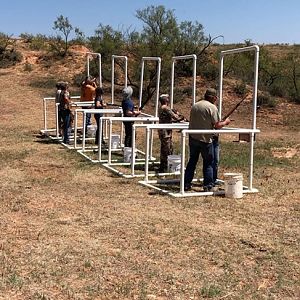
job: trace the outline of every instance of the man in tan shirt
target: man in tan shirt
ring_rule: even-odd
[[[213,134],[201,134],[196,133],[194,134],[190,134],[189,140],[190,154],[189,160],[185,172],[185,180],[184,185],[186,191],[191,190],[192,182],[200,153],[203,160],[203,183],[204,191],[212,191],[214,186],[213,169],[214,154],[213,143]],[[231,122],[228,118],[224,121],[220,121],[218,110],[215,104],[217,97],[217,93],[215,89],[208,88],[206,91],[203,99],[193,105],[190,115],[189,129],[219,129]]]

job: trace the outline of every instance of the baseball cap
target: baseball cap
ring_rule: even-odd
[[[205,93],[205,96],[209,96],[213,97],[217,96],[217,91],[213,88],[208,88]]]

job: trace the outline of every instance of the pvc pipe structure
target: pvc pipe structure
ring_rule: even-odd
[[[261,130],[253,129],[246,129],[236,128],[232,129],[224,128],[226,129],[212,130],[196,130],[186,129],[182,131],[182,143],[181,148],[182,146],[181,153],[181,167],[180,186],[180,193],[184,195],[185,194],[184,189],[184,175],[185,165],[184,167],[185,161],[185,139],[187,134],[196,133],[203,133],[201,134],[210,133],[208,134],[216,133],[221,134],[228,133],[226,134],[239,133],[246,133],[253,134],[261,132],[259,131]],[[250,164],[249,169],[249,183],[252,183],[253,179],[253,168]],[[251,191],[252,190],[252,186],[249,185],[249,190]],[[250,156],[254,154],[250,151]],[[250,145],[251,148],[254,145]]]
[[[83,113],[83,118],[84,122],[83,124],[83,128],[85,127],[84,124],[85,124],[86,114],[89,113],[94,114],[98,113],[107,114],[115,114],[122,113],[122,110],[120,109],[77,109],[75,110],[74,125],[74,149],[77,149],[77,141],[78,121],[78,113]],[[85,130],[83,130],[83,135],[82,148],[83,153],[85,149]]]
[[[99,71],[98,69],[99,75],[99,84],[101,88],[102,86],[102,71],[101,58],[101,54],[99,53],[90,52],[86,52],[87,60],[87,76],[90,76],[90,56],[94,56],[98,57],[99,63]]]
[[[135,136],[136,128],[143,128],[147,129],[147,128],[149,124],[133,124],[132,135],[134,137],[132,140],[132,153],[136,154],[136,141]],[[148,159],[156,159],[152,156],[153,148],[153,136],[150,135],[150,138],[151,142],[149,146],[149,152],[147,155],[145,152],[145,156],[149,155],[148,156]],[[132,177],[135,176],[135,172],[134,174],[135,168],[134,170],[135,162],[135,155],[132,155],[131,158],[131,175]],[[150,123],[153,125],[156,123],[154,121]],[[147,137],[146,139],[146,145],[147,143]],[[152,134],[152,131],[149,133]],[[147,132],[146,130],[146,134],[147,136]],[[146,150],[147,152],[147,148],[146,146]]]
[[[150,159],[152,155],[151,151],[151,145],[150,140],[152,135],[152,131],[154,130],[163,129],[168,129],[181,130],[186,129],[189,127],[189,123],[171,123],[165,124],[161,123],[159,124],[147,124],[146,127],[146,142],[145,169],[145,181],[148,182],[149,172],[149,159]]]
[[[172,57],[171,79],[171,83],[170,100],[170,105],[171,109],[173,108],[174,90],[174,75],[175,63],[178,59],[179,60],[193,59],[193,78],[192,97],[193,102],[192,104],[194,105],[196,101],[196,65],[197,57],[194,53],[190,55],[178,56]]]
[[[259,52],[259,46],[257,45],[247,47],[239,48],[229,50],[221,51],[220,56],[220,60],[219,71],[220,75],[219,80],[219,101],[218,105],[220,118],[222,119],[222,115],[223,81],[223,71],[224,59],[225,55],[229,55],[249,51],[255,51],[254,64],[254,76],[253,93],[253,97],[252,106],[253,104],[252,113],[252,130],[256,129],[256,119],[257,101],[258,79]],[[250,151],[249,166],[250,164],[249,173],[249,177],[250,181],[249,184],[249,188],[252,189],[253,179],[253,175],[252,177],[253,172],[254,156],[254,133],[250,133]]]
[[[111,83],[111,103],[114,103],[114,80],[115,64],[115,60],[118,59],[124,59],[125,61],[125,86],[123,87],[127,87],[128,68],[128,60],[127,56],[124,56],[112,55],[112,66]]]
[[[127,121],[138,122],[158,122],[158,118],[156,117],[102,117],[100,123],[105,121],[108,120],[108,121],[112,126],[112,122],[116,121],[119,122]],[[101,143],[99,143],[98,148],[98,160],[101,161]],[[108,155],[109,155],[108,163],[110,166],[111,162],[111,149],[108,149],[109,153]],[[101,130],[102,126],[100,127],[99,125],[99,135],[101,134]],[[109,142],[111,139],[111,133],[110,131],[109,138]],[[135,136],[133,136],[133,139],[135,139]],[[110,128],[112,127],[111,125]]]
[[[161,64],[161,58],[159,57],[144,57],[142,58],[141,69],[141,78],[140,82],[139,99],[139,107],[143,106],[142,105],[142,101],[143,85],[144,71],[144,67],[145,61],[157,61],[157,70],[156,89],[156,93],[155,112],[155,117],[159,116],[158,115],[158,111],[159,95],[160,82]]]
[[[53,101],[55,102],[56,97],[44,97],[43,100],[43,117],[44,129],[42,131],[46,132],[50,131],[54,131],[57,129],[48,129],[48,121],[47,114],[48,116],[47,107],[47,102],[50,101],[52,102]],[[79,96],[71,96],[71,99],[78,99],[81,97]],[[56,113],[56,107],[55,109],[55,115]],[[54,116],[57,118],[57,115]]]
[[[216,130],[192,130],[184,128],[180,128],[180,126],[177,126],[177,129],[182,129],[181,134],[181,162],[180,177],[179,181],[180,185],[180,193],[175,193],[169,192],[158,187],[152,184],[171,182],[165,179],[160,181],[158,180],[149,180],[149,175],[148,168],[149,164],[148,159],[149,150],[150,132],[151,130],[165,127],[165,128],[170,129],[175,129],[173,124],[156,124],[152,125],[150,124],[145,128],[147,129],[146,136],[146,150],[145,173],[145,177],[144,181],[139,182],[148,187],[153,188],[160,191],[168,194],[175,197],[197,196],[201,196],[217,194],[224,194],[224,191],[216,192],[185,192],[184,189],[185,160],[186,158],[186,138],[189,134],[194,133],[216,133]],[[217,132],[220,134],[248,133],[253,135],[261,131],[257,129],[230,128],[228,128],[217,130]],[[246,193],[258,192],[251,185],[244,190],[245,194]],[[253,175],[254,174],[250,173],[249,183],[253,180]],[[188,128],[188,123],[187,125],[181,124],[182,127],[187,126]]]

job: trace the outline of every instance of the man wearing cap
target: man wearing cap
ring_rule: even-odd
[[[122,104],[123,116],[126,117],[134,117],[139,115],[141,111],[137,110],[134,110],[134,104],[131,97],[132,97],[133,91],[132,87],[130,86],[124,88],[122,92],[123,96]],[[124,146],[127,147],[132,147],[132,131],[133,121],[125,121],[123,122],[125,129],[125,137]]]
[[[214,134],[192,133],[189,137],[190,157],[185,172],[184,186],[186,191],[191,189],[194,174],[200,153],[203,160],[203,183],[204,191],[212,191],[214,187],[214,153],[213,138]],[[204,99],[197,102],[191,109],[190,118],[189,129],[219,129],[229,124],[231,120],[228,118],[222,122],[220,119],[218,110],[215,104],[217,97],[217,93],[215,89],[210,88],[205,91]]]
[[[85,80],[82,82],[81,87],[81,94],[80,101],[83,102],[93,102],[94,100],[96,87],[97,87],[95,77],[94,80],[91,76],[87,76]],[[91,125],[91,114],[89,113],[86,114],[86,119],[85,130],[87,130],[87,126]],[[92,106],[90,107],[84,107],[87,108],[92,108]]]
[[[160,155],[160,165],[159,172],[162,173],[167,171],[167,163],[168,155],[173,154],[172,133],[172,129],[160,129],[158,131],[161,144]],[[172,123],[184,121],[184,117],[170,108],[169,103],[169,94],[162,94],[159,99],[160,103],[159,112],[159,123],[163,124],[167,124]]]

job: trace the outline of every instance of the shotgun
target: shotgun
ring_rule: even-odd
[[[177,110],[173,109],[172,110],[173,112],[178,115],[180,119],[176,122],[179,122],[184,121],[189,122],[187,118],[185,118],[185,116],[179,113]]]
[[[140,107],[137,109],[140,111],[142,111],[147,103],[147,101],[143,103],[142,103]]]
[[[110,103],[106,103],[107,106],[115,107],[119,107],[118,108],[122,106],[119,104]]]
[[[247,93],[246,96],[245,96],[231,109],[223,118],[223,120],[227,120],[225,119],[229,118],[230,114],[231,116],[232,114],[240,105],[247,97],[248,95]]]

